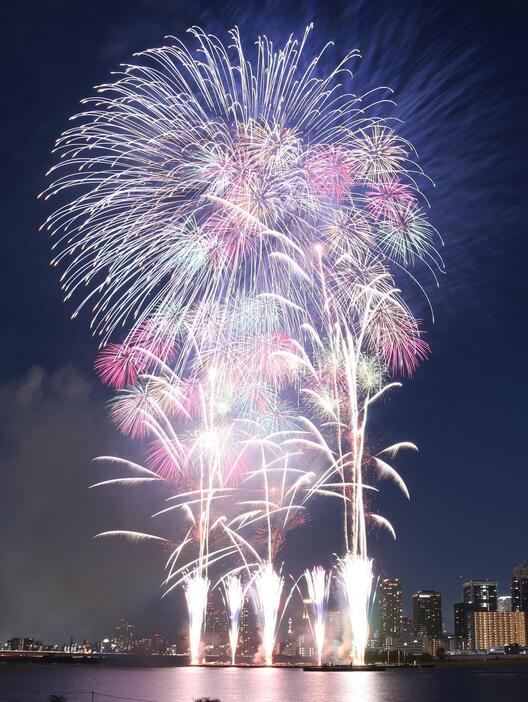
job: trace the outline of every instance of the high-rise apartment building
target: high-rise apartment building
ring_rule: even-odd
[[[246,596],[244,600],[240,615],[239,637],[238,648],[238,654],[246,659],[254,657],[258,650],[259,642],[256,619],[254,610],[250,605],[250,599]]]
[[[135,643],[135,629],[134,625],[123,617],[115,628],[114,640],[116,645],[116,651],[120,653],[129,653],[133,651]]]
[[[326,638],[328,642],[337,647],[341,641],[343,633],[343,620],[346,616],[345,612],[333,608],[328,610],[326,621]]]
[[[297,652],[296,648],[297,648],[295,631],[294,629],[292,617],[289,617],[287,624],[287,631],[285,639],[281,644],[280,651],[281,654],[287,656],[295,656]]]
[[[229,655],[228,645],[228,624],[225,609],[222,605],[216,593],[212,592],[209,596],[206,610],[204,639],[205,649],[208,654],[215,656]]]
[[[418,633],[424,635],[440,639],[442,636],[442,618],[441,597],[440,593],[433,591],[418,591],[412,595],[413,609],[413,622]]]
[[[463,603],[460,603],[460,607],[463,612],[463,622],[462,635],[463,647],[469,650],[476,650],[475,629],[475,618],[473,616],[475,612],[496,612],[498,604],[497,591],[497,582],[489,580],[471,580],[463,583]]]
[[[380,594],[379,599],[379,635],[382,645],[385,645],[388,638],[402,639],[403,619],[402,588],[399,579],[385,579],[380,583],[379,590]]]
[[[464,602],[459,602],[454,604],[454,625],[455,647],[456,650],[467,649],[467,634],[469,626],[468,617],[468,605]],[[470,613],[472,617],[472,612],[470,612]]]
[[[527,614],[524,612],[479,611],[473,612],[474,624],[474,632],[475,648],[478,650],[487,650],[514,644],[525,646],[527,641]]]

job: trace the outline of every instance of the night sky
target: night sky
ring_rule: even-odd
[[[414,301],[427,329],[432,358],[374,415],[375,441],[412,440],[421,451],[398,462],[412,495],[410,502],[386,483],[376,505],[396,526],[397,542],[384,534],[372,533],[369,541],[379,575],[402,579],[408,612],[413,590],[438,589],[443,595],[446,626],[452,628],[452,605],[461,595],[461,578],[498,578],[501,594],[507,594],[512,564],[528,557],[526,518],[528,475],[525,453],[527,376],[526,349],[527,98],[526,3],[508,0],[441,2],[370,1],[225,3],[133,0],[3,1],[0,12],[2,65],[0,166],[2,326],[0,377],[0,641],[17,634],[50,640],[102,637],[122,615],[133,616],[143,630],[176,633],[181,602],[177,596],[159,602],[163,556],[153,546],[91,540],[97,530],[145,527],[160,498],[153,490],[88,491],[89,484],[113,475],[110,468],[91,463],[93,456],[112,453],[140,459],[138,446],[119,436],[106,417],[107,395],[92,370],[98,344],[90,336],[88,314],[71,321],[72,305],[61,301],[57,270],[49,268],[50,241],[38,228],[51,209],[35,197],[45,186],[53,142],[79,107],[78,103],[135,51],[162,44],[164,35],[180,35],[194,23],[221,36],[236,23],[248,43],[264,32],[278,41],[315,21],[315,45],[334,40],[337,54],[358,47],[363,56],[354,74],[358,93],[380,84],[394,88],[403,133],[416,146],[422,166],[437,186],[429,191],[432,222],[444,238],[447,272],[436,289],[431,278],[424,281],[436,311],[434,324],[422,299]],[[303,534],[293,533],[283,557],[296,571],[339,549],[337,519],[325,506],[317,506]]]

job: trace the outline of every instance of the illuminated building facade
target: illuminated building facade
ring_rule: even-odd
[[[295,656],[296,654],[297,642],[296,644],[295,634],[293,626],[293,622],[292,617],[289,617],[286,638],[281,647],[280,651],[282,655],[289,656]]]
[[[525,612],[478,611],[473,613],[475,646],[476,650],[487,650],[514,644],[525,646],[527,641],[526,618],[527,616]]]
[[[412,595],[413,609],[413,620],[415,628],[419,634],[424,635],[438,639],[442,639],[442,612],[441,597],[440,593],[433,591],[418,591]]]
[[[326,624],[326,639],[333,645],[339,645],[343,635],[343,616],[341,611],[337,609],[329,609],[327,613]]]
[[[228,624],[225,609],[220,603],[214,600],[214,594],[210,592],[206,612],[205,632],[204,639],[206,652],[214,656],[224,657],[228,655],[228,648],[229,644],[228,633]]]
[[[129,653],[134,651],[136,637],[134,624],[123,617],[115,628],[115,633],[114,638],[116,645],[116,651],[122,653]]]
[[[239,640],[238,649],[239,655],[246,658],[252,657],[256,654],[258,646],[258,642],[256,630],[256,624],[254,614],[250,606],[249,598],[245,596],[240,616]]]
[[[379,604],[379,636],[382,646],[386,646],[388,638],[397,639],[401,639],[403,630],[403,617],[402,588],[399,579],[384,579],[379,586],[380,597]]]
[[[497,582],[489,580],[470,580],[463,583],[464,617],[465,625],[463,630],[465,647],[469,650],[474,650],[477,648],[475,635],[475,622],[474,613],[479,612],[496,612],[498,603],[497,590]]]
[[[302,618],[299,627],[298,634],[296,640],[296,651],[299,658],[305,658],[312,659],[316,657],[316,652],[315,643],[309,620],[309,611],[311,607],[311,600],[307,599],[303,600],[303,606]]]
[[[464,650],[468,647],[467,634],[469,628],[468,617],[468,611],[472,616],[472,612],[468,609],[468,605],[464,602],[459,602],[454,604],[454,644],[455,650]]]
[[[463,583],[463,596],[464,602],[472,607],[473,611],[497,611],[497,582],[489,580],[471,580]]]

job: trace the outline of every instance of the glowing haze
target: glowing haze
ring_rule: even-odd
[[[398,136],[395,120],[378,116],[391,108],[391,92],[383,87],[366,95],[354,95],[351,68],[358,55],[354,50],[329,71],[323,66],[322,53],[309,51],[310,26],[300,40],[292,37],[279,50],[264,36],[247,53],[236,28],[226,43],[193,27],[189,45],[173,37],[166,46],[139,53],[137,64],[122,66],[114,82],[100,87],[55,146],[60,159],[51,170],[53,181],[43,195],[60,200],[45,226],[53,235],[54,265],[61,266],[64,295],[91,309],[93,330],[103,341],[96,367],[101,379],[118,390],[110,410],[119,430],[144,442],[145,465],[107,456],[129,473],[102,484],[137,485],[158,480],[167,486],[167,502],[155,516],[180,513],[173,539],[122,530],[101,535],[160,541],[168,551],[166,591],[183,586],[189,611],[191,662],[201,662],[205,607],[212,586],[223,589],[234,663],[243,596],[251,590],[261,629],[263,661],[271,665],[277,630],[288,598],[280,553],[289,529],[302,527],[311,499],[325,499],[340,507],[344,550],[336,564],[336,578],[346,603],[352,637],[351,658],[357,666],[364,663],[372,582],[372,564],[366,543],[369,524],[395,532],[391,524],[371,507],[378,479],[393,479],[408,497],[407,487],[390,462],[400,450],[417,448],[407,440],[374,452],[367,443],[368,412],[428,355],[419,324],[398,288],[397,277],[405,276],[420,288],[414,272],[428,269],[434,277],[444,268],[437,249],[441,239],[427,217],[427,204],[419,189],[424,177],[410,143]],[[315,565],[304,576],[312,604],[313,630],[320,663],[324,648],[325,619],[331,575]],[[341,544],[328,544],[329,554],[341,549]]]

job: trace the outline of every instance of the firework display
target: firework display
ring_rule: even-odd
[[[406,440],[374,453],[367,441],[369,411],[429,354],[421,329],[397,283],[399,276],[415,285],[419,271],[441,272],[440,237],[428,220],[420,183],[426,181],[410,145],[380,113],[392,102],[386,88],[358,96],[350,91],[352,51],[331,69],[326,68],[328,48],[309,56],[310,26],[299,41],[292,37],[279,50],[264,36],[246,53],[236,29],[227,44],[197,28],[191,28],[192,46],[172,37],[166,46],[140,53],[137,65],[123,65],[114,82],[100,87],[55,146],[61,160],[50,170],[54,180],[43,195],[60,201],[44,226],[51,232],[65,297],[79,300],[74,316],[85,306],[92,310],[92,328],[102,341],[96,369],[102,381],[117,390],[109,411],[119,430],[141,442],[145,452],[144,466],[119,458],[106,458],[130,472],[98,485],[162,483],[169,496],[155,518],[171,520],[172,537],[126,531],[105,532],[101,535],[160,541],[168,551],[165,593],[182,586],[188,607],[191,662],[202,662],[205,613],[210,589],[221,588],[226,606],[231,658],[235,662],[241,609],[246,593],[251,593],[260,628],[264,663],[271,665],[277,632],[288,596],[281,551],[289,531],[303,527],[312,501],[330,501],[343,526],[343,543],[329,545],[328,555],[341,551],[334,568],[350,624],[352,662],[363,665],[374,568],[366,544],[369,524],[395,532],[388,520],[371,510],[379,479],[391,479],[409,496],[405,483],[389,462],[400,450],[417,448]],[[316,565],[305,573],[318,661],[322,661],[331,573]]]
[[[224,601],[228,618],[229,641],[231,657],[231,664],[235,665],[239,634],[240,624],[240,620],[245,594],[245,590],[240,577],[235,574],[229,573],[223,581],[223,589]]]
[[[325,639],[326,618],[331,580],[331,574],[327,572],[321,566],[316,566],[310,570],[306,570],[304,575],[306,582],[313,617],[312,632],[317,651],[318,666],[321,666]]]

